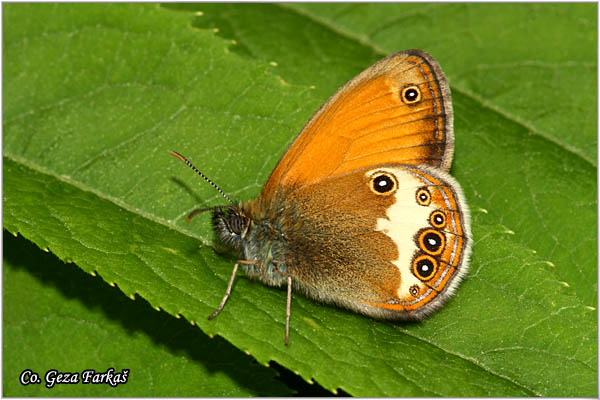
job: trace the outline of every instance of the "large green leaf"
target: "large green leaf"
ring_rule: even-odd
[[[137,293],[155,307],[196,322],[203,331],[222,336],[263,363],[274,360],[307,379],[313,378],[328,389],[341,388],[353,395],[548,396],[597,396],[595,284],[596,246],[595,235],[595,140],[584,122],[595,118],[595,45],[576,38],[595,32],[594,5],[565,5],[535,8],[537,18],[528,25],[515,23],[514,15],[527,15],[529,4],[491,10],[495,24],[474,18],[486,10],[480,6],[427,5],[422,13],[411,5],[370,5],[350,6],[194,5],[207,11],[192,24],[192,14],[150,5],[42,5],[4,5],[4,227],[115,285],[130,297]],[[183,217],[196,206],[219,204],[223,199],[167,153],[171,148],[187,155],[231,195],[245,200],[256,196],[268,174],[302,124],[334,88],[387,52],[419,46],[432,52],[446,70],[452,86],[455,107],[457,146],[453,172],[463,185],[473,211],[475,243],[471,271],[457,295],[445,308],[421,324],[398,324],[376,321],[295,296],[293,303],[291,347],[283,347],[285,293],[240,278],[225,311],[214,321],[205,320],[220,300],[234,260],[212,251],[209,219],[200,217],[186,226]],[[541,72],[522,77],[514,70],[522,67],[525,42],[516,31],[551,35],[546,27],[558,15],[584,22],[560,31],[555,54],[578,54],[584,70],[559,63],[550,86],[582,79],[579,98],[568,91],[550,99],[545,112],[558,123],[530,116],[540,111],[538,99],[530,92],[549,78]],[[496,37],[497,58],[490,58],[471,42],[480,29],[497,31],[503,20],[512,27]],[[475,67],[477,79],[464,72],[456,53],[496,67],[492,78]],[[243,56],[229,52],[230,43],[201,28],[203,17],[239,43]],[[428,29],[425,36],[414,19],[446,21],[446,30]],[[567,102],[580,113],[575,123],[569,123],[570,114],[559,113],[557,98]],[[455,17],[469,15],[460,33],[447,37]],[[269,21],[283,21],[276,32],[280,46],[270,46]],[[514,61],[506,49],[521,47],[516,63],[498,64],[498,59]],[[542,56],[553,54],[542,38],[536,41]],[[486,78],[494,80],[493,95],[483,87]],[[328,56],[345,52],[343,63]],[[393,24],[393,15],[410,23]],[[323,88],[310,89],[311,82],[321,82]],[[453,45],[438,53],[442,41]],[[373,26],[377,18],[389,27]],[[505,97],[516,86],[524,89]],[[591,151],[580,143],[594,143]],[[386,35],[368,34],[386,30]]]
[[[197,27],[217,27],[219,34],[235,39],[236,44],[232,49],[266,60],[278,60],[277,73],[291,82],[313,86],[322,98],[326,98],[348,79],[383,56],[405,48],[422,48],[431,52],[440,62],[450,81],[456,110],[456,159],[453,172],[462,183],[474,186],[467,192],[479,197],[478,205],[489,211],[504,210],[495,220],[509,226],[524,245],[537,251],[556,267],[555,274],[572,287],[586,304],[596,304],[596,290],[590,290],[590,282],[596,282],[595,268],[586,268],[591,253],[576,251],[580,246],[591,250],[595,243],[595,227],[589,223],[583,232],[577,221],[591,221],[595,215],[595,192],[589,189],[595,182],[597,145],[596,122],[596,63],[595,4],[570,5],[406,4],[358,4],[336,5],[318,4],[264,5],[188,5],[172,7],[203,11],[195,20]],[[553,178],[565,170],[578,170],[578,179],[558,181]],[[562,229],[549,228],[555,221]],[[496,189],[508,184],[511,190]],[[263,40],[270,35],[276,40]],[[553,156],[562,161],[550,161]],[[473,169],[482,169],[475,175]]]
[[[92,279],[76,267],[64,264],[51,254],[46,254],[24,239],[6,235],[3,239],[4,252],[3,275],[4,288],[3,333],[4,370],[3,379],[3,395],[12,397],[49,396],[130,396],[209,396],[290,395],[283,383],[273,380],[273,372],[256,364],[253,360],[220,338],[210,339],[186,322],[155,311],[144,300],[132,302],[115,288],[111,288],[99,279]],[[99,373],[106,372],[111,367],[118,373],[129,369],[127,382],[113,387],[109,384],[84,384],[84,371],[92,369]],[[53,371],[77,373],[80,384],[72,385],[56,384],[50,388],[46,388],[46,372]],[[38,374],[44,381],[40,384],[20,385],[20,375],[27,369]]]

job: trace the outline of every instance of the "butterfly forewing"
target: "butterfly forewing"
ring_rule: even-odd
[[[311,118],[275,168],[263,190],[262,197],[269,197],[275,189],[284,186],[302,186],[326,178],[377,164],[383,160],[387,162],[412,165],[429,165],[449,170],[453,154],[452,109],[449,89],[440,67],[427,53],[415,49],[393,54],[373,65],[337,91]]]

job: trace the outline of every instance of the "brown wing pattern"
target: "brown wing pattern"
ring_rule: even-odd
[[[282,212],[281,224],[286,226],[287,250],[286,267],[293,277],[295,286],[308,295],[323,301],[334,303],[374,317],[397,319],[420,319],[445,303],[467,271],[471,244],[469,212],[459,185],[452,177],[437,168],[428,166],[380,165],[328,178],[320,182],[297,188],[269,205],[273,208],[266,213]],[[382,173],[396,177],[397,187],[391,196],[376,195],[370,187],[372,177]],[[424,261],[428,266],[429,270],[421,271],[419,264]]]
[[[453,116],[449,89],[438,63],[427,53],[417,50],[409,50],[394,54],[380,61],[364,71],[337,91],[311,118],[277,165],[263,189],[262,198],[271,198],[278,186],[301,186],[363,167],[384,163],[392,163],[416,165],[432,165],[447,171],[450,167],[453,151]],[[403,92],[418,88],[410,93],[417,101],[409,102]]]

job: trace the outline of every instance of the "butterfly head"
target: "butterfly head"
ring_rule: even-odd
[[[212,211],[213,228],[218,238],[223,244],[229,248],[237,250],[242,254],[247,235],[250,229],[250,219],[245,211],[242,203],[235,203],[211,180],[201,172],[186,158],[177,152],[171,151],[171,154],[182,161],[216,189],[231,205],[196,209],[185,219],[188,223],[195,215],[207,211]]]
[[[214,208],[212,219],[214,231],[221,242],[226,246],[241,252],[244,246],[245,241],[251,225],[251,220],[245,214],[241,207],[227,206]]]

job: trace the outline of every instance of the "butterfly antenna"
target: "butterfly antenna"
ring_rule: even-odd
[[[180,154],[174,151],[170,151],[170,155],[171,154],[176,157],[182,161],[189,167],[192,169],[206,181],[210,184],[226,199],[233,205],[235,205],[235,203],[230,199],[228,195],[223,192],[215,183],[196,168],[190,161]]]

